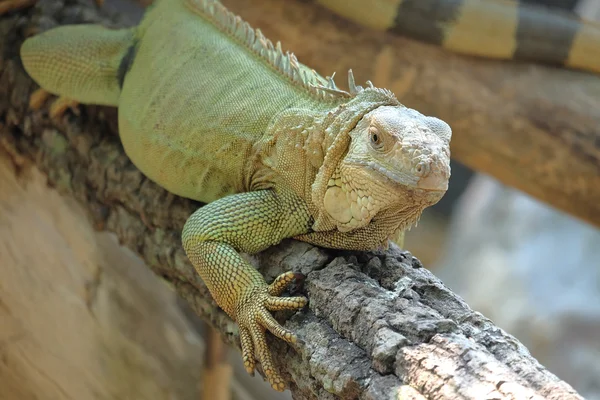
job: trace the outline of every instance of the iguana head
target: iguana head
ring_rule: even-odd
[[[417,221],[423,209],[439,201],[447,189],[450,175],[450,155],[449,144],[451,136],[451,129],[446,123],[436,118],[425,116],[412,109],[400,105],[396,106],[380,106],[366,114],[349,133],[351,140],[346,154],[339,162],[334,176],[329,180],[324,200],[325,209],[340,231],[349,231],[366,225],[382,211],[393,209],[400,220],[399,225],[407,227]]]

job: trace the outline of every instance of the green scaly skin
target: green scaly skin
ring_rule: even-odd
[[[350,93],[337,88],[331,79],[323,78],[285,53],[213,0],[161,0],[149,9],[140,25],[132,29],[110,30],[93,25],[63,26],[26,40],[20,52],[26,70],[45,90],[79,102],[118,106],[120,136],[129,158],[148,177],[175,194],[208,203],[188,218],[181,237],[186,253],[220,307],[238,322],[245,366],[253,374],[257,358],[274,390],[283,390],[286,384],[273,365],[265,339],[266,330],[292,344],[298,337],[275,321],[269,311],[302,309],[308,301],[305,297],[279,297],[295,275],[288,271],[268,286],[261,275],[240,256],[240,252],[256,253],[280,242],[283,238],[295,238],[326,247],[365,250],[382,246],[417,221],[423,209],[437,202],[446,190],[450,173],[449,158],[450,127],[443,122],[400,105],[391,92],[377,88],[356,86],[349,74]]]

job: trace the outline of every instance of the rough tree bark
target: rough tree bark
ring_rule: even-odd
[[[311,301],[306,311],[278,316],[286,317],[285,326],[297,332],[306,342],[294,348],[270,337],[276,364],[284,374],[296,399],[381,399],[390,397],[421,399],[543,399],[581,399],[576,392],[537,362],[523,345],[480,314],[473,311],[408,253],[393,246],[388,250],[368,253],[323,250],[304,243],[286,240],[282,244],[253,257],[268,280],[286,270],[300,271],[307,276],[304,288]],[[69,113],[59,121],[50,121],[46,109],[34,112],[28,110],[28,97],[36,87],[23,71],[17,54],[24,36],[56,24],[107,21],[90,0],[43,1],[32,9],[0,18],[0,146],[11,154],[17,168],[37,167],[47,174],[49,183],[59,191],[80,201],[97,227],[116,233],[122,244],[136,251],[155,273],[171,283],[199,314],[217,328],[228,343],[238,343],[235,325],[214,303],[207,290],[187,260],[181,247],[179,234],[185,220],[199,204],[172,195],[145,178],[125,156],[116,132],[115,109],[99,107],[82,107],[80,117]]]

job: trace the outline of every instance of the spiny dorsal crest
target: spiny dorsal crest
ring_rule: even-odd
[[[279,40],[275,45],[263,35],[260,29],[254,29],[240,17],[227,10],[218,0],[185,0],[185,4],[192,10],[200,14],[212,22],[220,29],[233,37],[272,66],[279,72],[286,76],[294,83],[303,87],[316,97],[324,99],[351,98],[363,90],[363,88],[355,84],[352,70],[348,70],[348,79],[349,93],[337,87],[334,81],[335,72],[331,77],[324,78],[313,69],[309,69],[298,61],[295,55],[288,51],[284,53]],[[375,88],[371,82],[366,81],[369,88]]]

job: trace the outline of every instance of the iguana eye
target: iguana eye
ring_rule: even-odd
[[[370,136],[370,141],[372,146],[376,149],[380,149],[383,145],[383,141],[381,135],[376,129],[372,128],[369,130]]]

